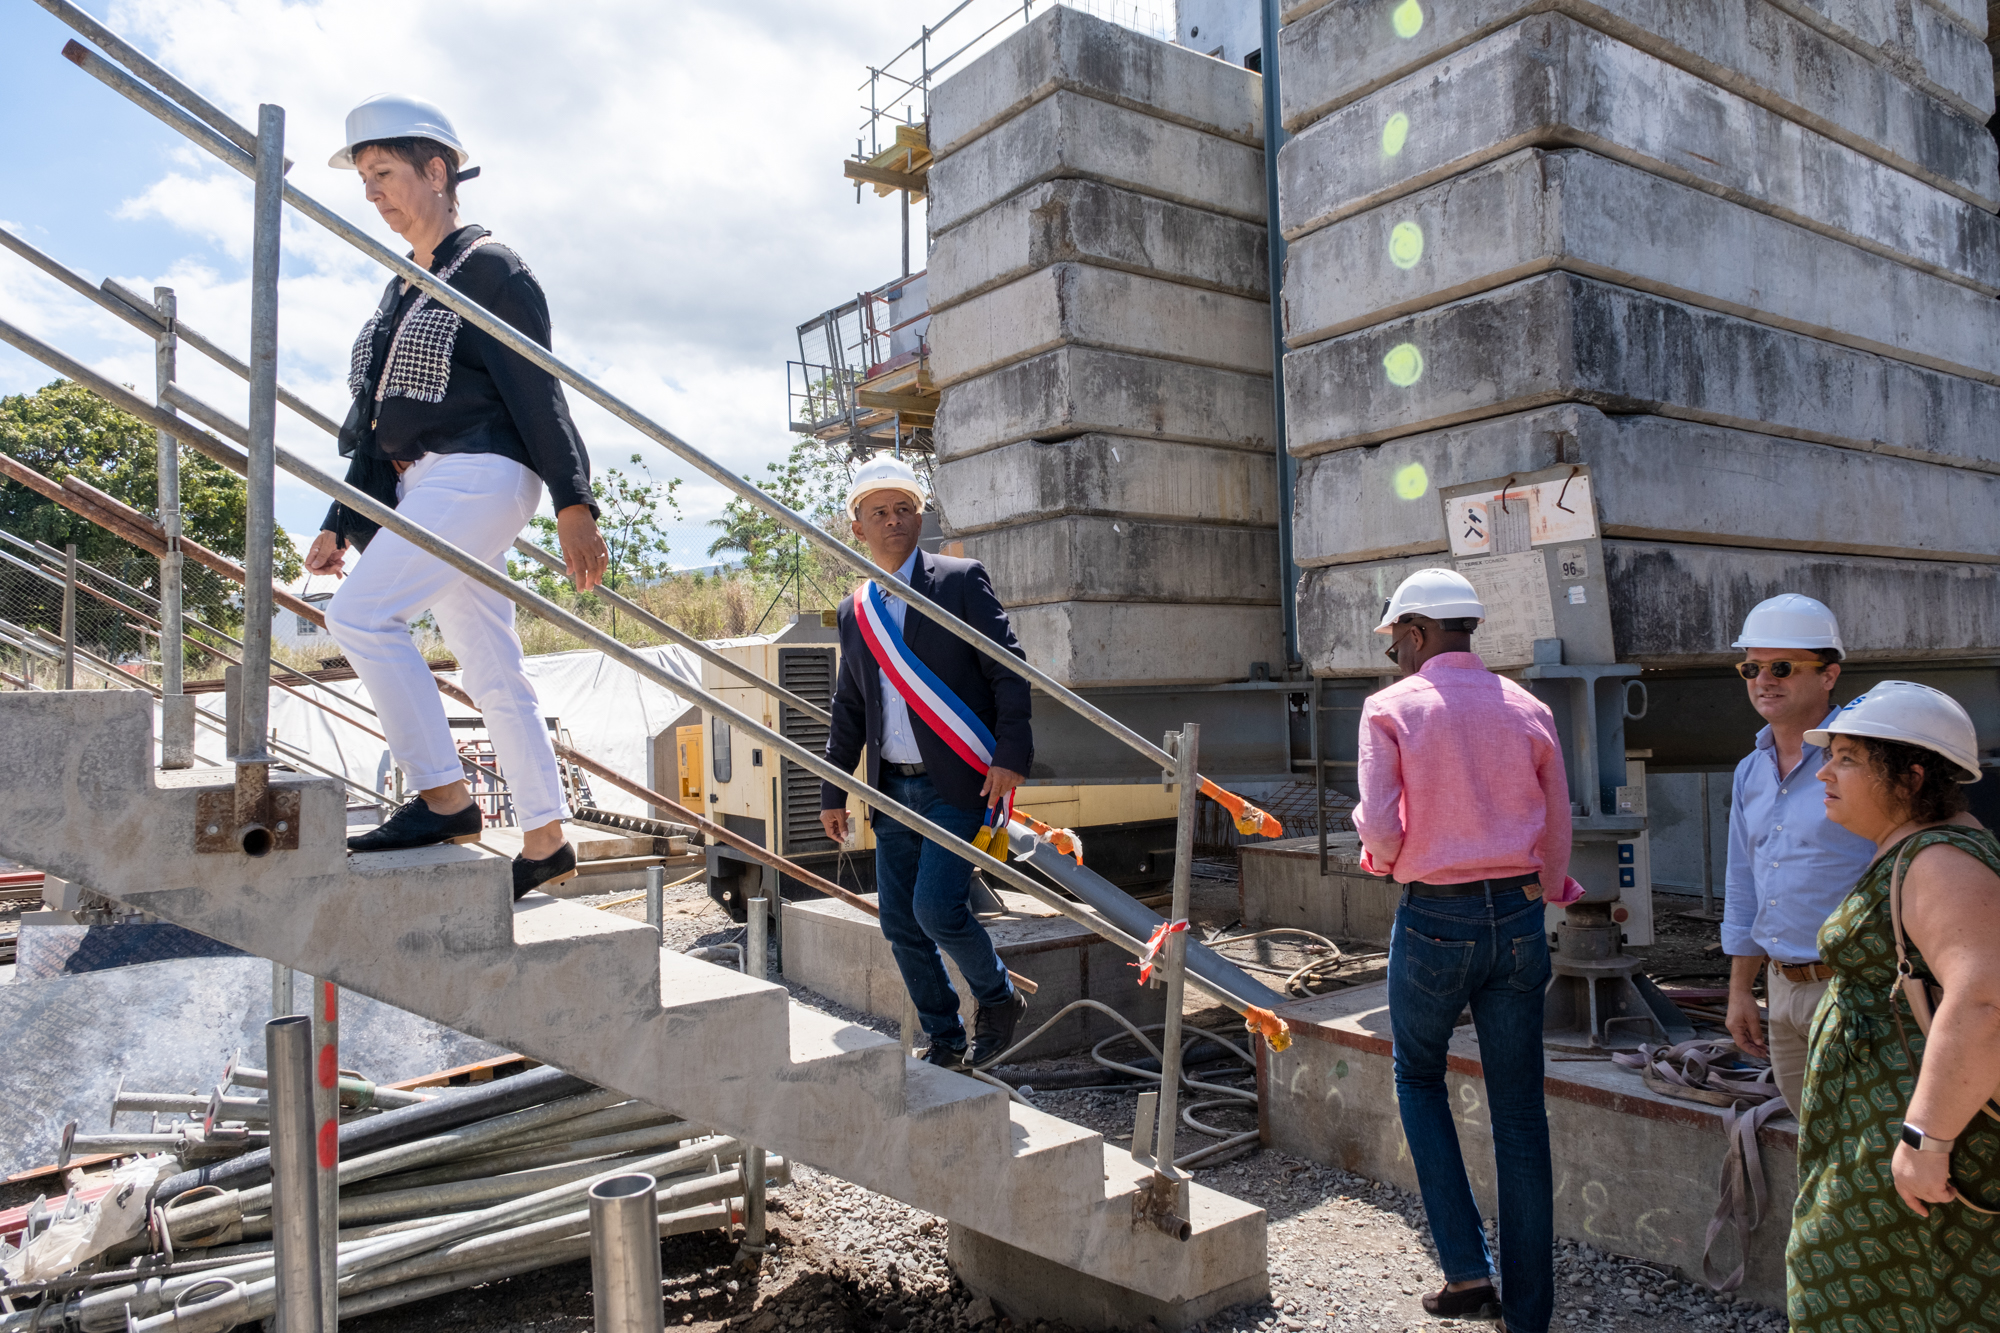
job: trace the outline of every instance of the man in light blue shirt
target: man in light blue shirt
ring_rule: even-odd
[[[1801,1101],[1812,1016],[1832,974],[1818,958],[1817,932],[1871,863],[1876,846],[1826,819],[1821,785],[1814,776],[1826,755],[1803,739],[1806,731],[1829,721],[1843,648],[1836,619],[1822,603],[1800,594],[1782,594],[1753,608],[1734,647],[1747,650],[1738,672],[1745,677],[1750,702],[1767,723],[1734,773],[1722,945],[1733,960],[1726,1025],[1739,1046],[1748,1053],[1769,1056],[1779,1089],[1796,1116]],[[1753,990],[1757,974],[1767,966],[1768,1042]]]

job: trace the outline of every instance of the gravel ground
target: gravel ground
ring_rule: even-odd
[[[957,1283],[945,1263],[944,1221],[802,1165],[789,1185],[770,1193],[771,1247],[759,1271],[734,1265],[734,1244],[711,1236],[679,1237],[663,1243],[668,1327],[774,1333],[862,1330],[1068,1332],[1058,1324],[1017,1324]],[[1442,1281],[1417,1197],[1349,1173],[1253,1146],[1245,1156],[1196,1173],[1199,1182],[1265,1208],[1270,1216],[1271,1299],[1222,1312],[1199,1326],[1214,1333],[1301,1329],[1367,1331],[1479,1326],[1472,1321],[1433,1320],[1418,1300]],[[1558,1246],[1556,1328],[1654,1333],[1760,1333],[1785,1327],[1780,1315],[1678,1281],[1657,1266],[1562,1241]],[[364,1333],[439,1333],[470,1328],[489,1333],[583,1333],[592,1326],[588,1264],[574,1264],[430,1300],[343,1326]],[[1137,1090],[1033,1091],[1035,1079],[1091,1068],[1088,1057],[1068,1056],[1009,1067],[1032,1105],[1129,1143]],[[696,883],[669,892],[664,925],[669,944],[679,948],[735,942],[743,937]],[[1659,949],[1682,972],[1699,970],[1714,925],[1675,921]],[[1192,914],[1197,926],[1209,931],[1234,922],[1235,883],[1218,877],[1200,881]],[[893,1035],[895,1024],[853,1012],[787,981],[794,1000]],[[1288,971],[1310,955],[1281,942],[1234,950]],[[1224,1009],[1189,1009],[1187,1023],[1240,1034],[1240,1023]],[[1248,1112],[1220,1108],[1201,1115],[1219,1130],[1254,1128]],[[1361,962],[1351,970],[1357,981],[1380,976],[1380,962]],[[1248,1084],[1222,1064],[1207,1078]],[[643,902],[609,909],[642,919]],[[1184,1130],[1181,1152],[1208,1140]],[[1662,897],[1661,918],[1682,904]]]

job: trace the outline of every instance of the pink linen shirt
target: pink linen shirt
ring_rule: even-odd
[[[1556,894],[1565,882],[1571,850],[1571,806],[1558,735],[1550,709],[1520,685],[1487,669],[1476,653],[1440,653],[1413,674],[1367,698],[1362,709],[1359,740],[1359,804],[1351,816],[1363,846],[1362,868],[1401,882],[1453,883],[1538,873],[1545,891]]]

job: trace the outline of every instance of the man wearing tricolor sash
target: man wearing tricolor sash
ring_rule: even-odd
[[[941,629],[871,580],[842,602],[838,614],[841,655],[826,757],[850,772],[866,753],[868,785],[970,842],[986,824],[1003,824],[1033,756],[1027,681]],[[882,926],[929,1041],[926,1061],[949,1068],[985,1063],[1008,1048],[1025,1005],[970,904],[971,864],[892,820],[871,816],[876,836],[876,881]],[[918,546],[925,495],[913,471],[898,459],[881,454],[860,468],[847,500],[854,533],[876,563],[1018,656],[1024,657],[983,565],[973,560],[925,554]],[[829,783],[822,785],[821,821],[829,838],[844,844],[851,833],[844,791]],[[977,1003],[970,1053],[957,997],[940,952],[955,961]]]

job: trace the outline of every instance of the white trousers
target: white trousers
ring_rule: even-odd
[[[386,529],[376,534],[325,610],[330,633],[364,684],[408,787],[420,791],[462,780],[465,775],[431,671],[409,636],[409,625],[428,609],[462,669],[464,686],[482,711],[521,828],[531,829],[568,816],[550,736],[525,666],[511,602]],[[505,553],[540,503],[542,484],[535,474],[511,459],[491,454],[430,454],[401,474],[398,513],[493,566],[504,569]]]

